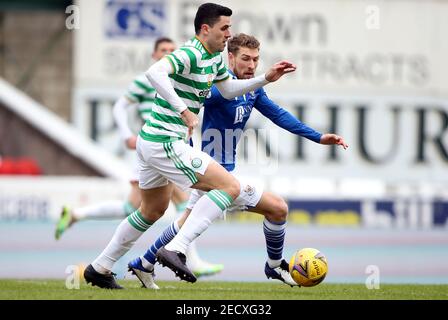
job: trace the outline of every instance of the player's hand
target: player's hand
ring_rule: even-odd
[[[126,139],[125,143],[127,148],[132,149],[136,149],[136,146],[137,136],[133,136],[131,137],[127,139]]]
[[[290,73],[295,71],[297,67],[293,64],[287,61],[283,60],[283,61],[278,62],[271,67],[266,73],[265,77],[269,82],[273,82],[278,80],[279,78],[285,74]]]
[[[193,130],[198,124],[199,122],[197,115],[187,109],[185,109],[181,114],[181,118],[182,120],[188,128],[188,132],[187,141],[192,136]]]
[[[323,134],[321,137],[320,143],[322,144],[329,145],[340,145],[345,149],[349,148],[348,147],[348,145],[347,145],[342,137],[335,134]]]

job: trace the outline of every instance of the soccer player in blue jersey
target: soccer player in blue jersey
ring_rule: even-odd
[[[233,99],[225,99],[220,93],[216,87],[212,87],[211,95],[205,100],[202,130],[202,150],[208,153],[228,171],[233,172],[235,167],[236,146],[240,137],[233,132],[240,132],[244,129],[253,109],[256,109],[278,126],[294,134],[305,137],[314,142],[327,145],[341,145],[344,149],[348,147],[343,138],[335,134],[322,134],[305,125],[292,115],[269,99],[263,87]],[[265,265],[265,273],[268,278],[276,279],[292,286],[297,285],[290,276],[288,263],[282,257],[288,208],[285,200],[278,196],[255,187],[252,183],[239,179],[242,191],[239,196],[227,210],[227,212],[246,210],[264,215],[263,229],[265,236],[268,259]],[[235,36],[228,41],[228,53],[231,75],[236,79],[249,79],[254,77],[259,59],[259,42],[255,37],[244,34],[240,34]],[[131,266],[138,263],[142,259],[154,262],[157,251],[163,246],[168,243],[165,250],[177,240],[175,235],[191,211],[195,204],[205,192],[196,189],[192,191],[185,215],[174,222],[162,234],[144,255],[130,262]],[[229,134],[233,143],[229,147]],[[214,134],[209,134],[212,129]],[[234,135],[238,138],[233,140]],[[144,272],[141,277],[145,277]]]

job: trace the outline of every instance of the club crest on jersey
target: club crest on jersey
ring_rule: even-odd
[[[202,160],[199,158],[193,158],[191,161],[191,163],[192,167],[197,169],[197,168],[201,167],[202,163]]]
[[[211,74],[210,73],[207,77],[207,86],[210,88],[212,86],[213,82],[213,75]]]
[[[241,105],[235,108],[235,117],[234,124],[240,123],[243,122],[243,121],[246,116],[247,118],[250,113],[252,109],[252,106],[250,105]]]

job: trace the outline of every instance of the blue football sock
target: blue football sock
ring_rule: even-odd
[[[268,264],[272,267],[279,265],[282,258],[285,235],[286,222],[272,222],[266,219],[265,219],[263,223],[263,229],[265,237],[268,256]]]
[[[179,230],[178,224],[178,220],[177,219],[172,223],[165,229],[160,237],[156,240],[146,252],[143,257],[151,264],[155,264],[156,258],[156,254],[159,249],[164,246],[172,240],[178,232]]]

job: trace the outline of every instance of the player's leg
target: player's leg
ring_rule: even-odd
[[[147,270],[153,270],[156,259],[156,255],[157,251],[171,241],[177,233],[187,217],[188,217],[190,210],[184,211],[178,214],[175,219],[162,233],[143,255],[133,260],[129,263],[129,267],[132,268],[137,265],[141,264]],[[183,200],[186,193],[181,190],[177,186],[173,186],[173,194],[171,200],[175,203]],[[199,198],[199,196],[194,189],[190,196],[194,199]],[[185,204],[184,208],[187,206]]]
[[[86,269],[84,276],[87,282],[101,287],[114,289],[119,288],[114,279],[111,271],[116,261],[129,251],[136,241],[156,221],[162,216],[169,204],[172,190],[172,184],[170,183],[164,186],[142,191],[142,202],[140,208],[123,220],[117,228],[110,242],[103,251]]]
[[[178,232],[181,227],[189,215],[191,211],[190,209],[187,209],[179,216],[165,229],[160,237],[156,240],[142,257],[145,266],[149,268],[153,267],[157,259],[156,256],[158,250],[170,242]]]
[[[205,261],[199,256],[195,240],[191,243],[187,249],[186,255],[187,259],[187,265],[197,277],[213,275],[222,271],[225,265],[219,264],[215,264]],[[178,222],[180,229],[193,208],[196,203],[206,192],[195,189],[193,189],[190,195],[186,209],[184,213],[181,218]]]
[[[176,220],[168,226],[149,248],[144,255],[131,261],[128,266],[131,268],[136,267],[140,264],[147,270],[153,270],[156,259],[156,255],[157,251],[171,241],[177,233],[190,213],[194,205],[205,192],[193,189],[190,195],[186,210],[177,216]],[[211,264],[204,261],[198,256],[196,248],[191,249],[195,245],[195,241],[193,241],[188,248],[186,253],[187,261],[187,265],[197,277],[205,275],[211,275],[219,272],[223,269],[223,265],[219,264]],[[175,186],[172,199],[173,201],[175,197],[174,195],[176,188],[177,188],[179,192],[184,193],[182,191]]]
[[[184,253],[191,242],[198,236],[207,229],[212,222],[217,218],[230,206],[234,199],[238,197],[240,190],[239,182],[220,165],[212,159],[203,175],[197,173],[196,176],[198,181],[191,187],[208,192],[199,199],[177,235],[174,238],[166,247],[167,250],[176,251]]]
[[[206,230],[214,220],[223,214],[223,211],[227,209],[239,194],[240,190],[239,182],[207,154],[198,150],[196,150],[181,141],[170,143],[164,143],[165,150],[169,159],[173,162],[178,170],[178,172],[170,172],[166,171],[166,177],[181,187],[191,187],[208,192],[196,204],[191,213],[178,233],[168,245],[158,251],[157,256],[159,262],[173,270],[182,279],[193,282],[197,279],[186,265],[186,259],[185,254],[188,247],[192,241]],[[189,178],[188,185],[185,180],[185,176]]]
[[[102,219],[106,219],[123,218],[128,214],[129,206],[127,202],[116,200],[110,200],[110,201],[99,203],[84,207],[71,209],[67,206],[63,206],[61,212],[60,217],[56,224],[55,238],[58,240],[66,230],[72,226],[75,223],[82,220]]]
[[[289,285],[293,286],[297,285],[291,277],[289,273],[289,264],[283,257],[283,251],[287,216],[288,212],[288,207],[284,199],[270,192],[263,192],[261,198],[255,206],[249,206],[248,211],[254,212],[264,215],[263,230],[265,237],[268,258],[265,267],[265,273],[268,278],[277,279]]]
[[[84,207],[71,209],[67,206],[63,206],[59,219],[56,225],[55,237],[57,240],[61,237],[63,233],[75,223],[79,221],[85,220],[108,219],[112,219],[123,218],[134,212],[140,206],[140,193],[138,187],[138,181],[131,181],[131,190],[127,201],[112,200]]]
[[[233,201],[239,194],[240,189],[239,182],[220,165],[212,159],[203,174],[197,174],[197,182],[191,187],[208,192],[198,200],[196,204],[180,230],[170,243],[158,251],[157,256],[158,261],[163,265],[167,266],[172,270],[182,279],[191,282],[195,282],[196,278],[186,265],[185,253],[189,245],[210,226],[212,222],[222,215],[225,210],[230,206]]]
[[[142,282],[143,286],[147,288],[158,289],[154,282],[154,267],[156,260],[156,254],[158,250],[169,242],[177,233],[179,229],[179,221],[182,220],[182,224],[186,218],[184,214],[175,219],[162,233],[143,255],[131,260],[128,264],[129,271],[136,275],[141,282]]]
[[[241,211],[245,210],[261,214],[265,217],[263,224],[263,228],[266,241],[266,246],[268,257],[265,267],[265,273],[268,278],[278,279],[289,285],[296,285],[289,274],[288,263],[282,258],[285,233],[286,222],[288,211],[288,207],[284,199],[270,192],[264,192],[262,187],[258,186],[251,182],[239,179],[241,184],[241,191],[239,196],[228,210],[228,212]]]
[[[183,217],[183,214],[188,201],[188,194],[175,185],[173,185],[173,190],[171,200],[174,204],[176,208],[177,213],[176,218],[162,233],[143,255],[129,262],[128,266],[131,271],[135,271],[135,269],[148,273],[153,272],[156,261],[156,254],[158,250],[172,240],[179,230],[181,225],[178,221],[181,219],[183,223],[187,217]],[[141,280],[144,275],[137,277]]]
[[[161,217],[168,206],[172,192],[172,184],[155,169],[152,163],[154,159],[160,154],[160,148],[159,144],[142,144],[139,139],[137,142],[137,151],[140,170],[139,177],[139,186],[142,190],[142,200],[140,208],[123,220],[116,230],[110,242],[100,255],[85,269],[84,276],[86,281],[101,287],[114,289],[121,288],[115,281],[112,275],[111,271],[116,261],[128,252],[138,238],[156,221]]]
[[[167,187],[166,187],[169,191],[159,189],[159,188],[147,190],[142,190],[142,203],[140,209],[143,216],[147,221],[156,221],[161,217],[168,207],[174,185],[170,181]],[[144,287],[152,289],[160,289],[154,282],[154,261],[144,256],[135,259],[128,263],[129,271],[136,275],[142,283]],[[166,237],[165,233],[172,232],[170,227],[167,232],[166,230],[161,238]],[[171,226],[176,225],[174,221]],[[153,199],[159,199],[156,201]],[[156,245],[158,244],[156,240]]]

